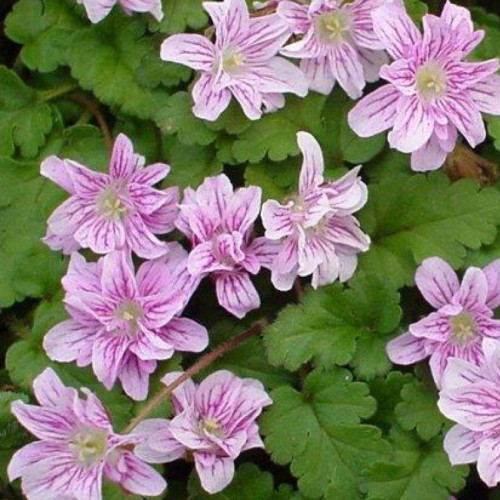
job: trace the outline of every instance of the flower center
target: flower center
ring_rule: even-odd
[[[121,319],[128,323],[131,333],[133,333],[137,330],[138,326],[137,320],[143,316],[143,310],[141,306],[136,302],[132,301],[126,301],[121,304],[118,308],[116,313],[119,319]]]
[[[243,55],[239,51],[232,48],[228,48],[223,52],[222,59],[222,68],[227,72],[232,72],[236,69],[243,65],[245,59]]]
[[[211,418],[207,418],[203,420],[202,425],[203,430],[208,433],[216,437],[223,437],[225,434],[224,430],[220,426],[217,421]]]
[[[445,94],[447,86],[446,79],[446,73],[439,64],[431,61],[419,68],[416,73],[416,85],[421,97],[426,100],[442,97]]]
[[[72,438],[69,445],[70,449],[76,456],[79,461],[86,466],[94,465],[102,459],[106,453],[107,449],[107,433],[104,429],[82,428],[75,433]]]
[[[322,40],[331,43],[343,41],[351,27],[351,20],[349,14],[341,10],[327,13],[318,16],[316,22],[316,26],[318,34]]]
[[[471,315],[467,313],[459,313],[451,318],[451,322],[452,336],[455,341],[460,344],[464,344],[469,342],[476,334],[477,329],[477,325]]]
[[[118,220],[123,218],[127,214],[127,209],[124,205],[118,193],[114,189],[107,187],[103,192],[100,197],[98,201],[98,209],[101,214],[108,219],[114,220]]]

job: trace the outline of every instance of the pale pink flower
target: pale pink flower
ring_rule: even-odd
[[[108,174],[93,171],[69,159],[62,160],[54,156],[48,158],[41,164],[41,174],[54,182],[67,191],[71,196],[55,210],[48,220],[48,232],[44,240],[53,250],[73,251],[79,247],[88,248],[97,253],[102,254],[121,249],[127,248],[135,252],[138,256],[149,259],[159,257],[167,251],[167,245],[158,239],[154,234],[164,234],[174,229],[174,221],[177,215],[178,188],[174,187],[163,190],[159,190],[152,187],[168,174],[169,166],[159,163],[144,167],[145,158],[134,153],[131,141],[121,133],[115,141]]]
[[[315,288],[329,284],[336,280],[345,281],[353,275],[357,265],[357,253],[369,250],[370,238],[361,231],[358,221],[352,214],[364,206],[367,200],[367,188],[358,175],[359,167],[353,169],[338,180],[326,182],[323,177],[324,161],[320,146],[313,136],[305,132],[297,133],[298,144],[304,158],[299,180],[299,192],[287,198],[283,204],[273,200],[266,201],[262,208],[262,220],[266,230],[265,237],[274,242],[276,257],[269,259],[264,265],[271,269],[273,283],[278,290],[289,290],[297,276],[307,276],[312,274],[312,286]]]
[[[286,21],[293,33],[302,37],[299,41],[294,42],[281,50],[281,54],[301,59],[300,67],[309,81],[309,88],[320,93],[329,95],[336,81],[352,99],[360,98],[366,82],[373,82],[379,79],[379,69],[390,60],[383,50],[384,46],[374,32],[371,17],[372,11],[383,4],[388,0],[356,0],[352,2],[344,2],[340,0],[313,0],[308,6],[291,1],[280,1],[276,12]]]
[[[215,282],[217,297],[220,305],[238,318],[242,318],[251,310],[260,307],[259,296],[248,274],[257,274],[260,270],[266,251],[266,240],[262,238],[253,238],[252,234],[254,222],[259,215],[261,200],[261,188],[253,186],[234,190],[228,177],[223,174],[218,176],[206,178],[196,191],[188,187],[184,192],[184,200],[180,206],[180,214],[176,222],[177,227],[190,239],[193,247],[188,259],[188,270],[193,276],[202,277],[212,274]]]
[[[186,271],[187,255],[183,250],[174,249],[164,258],[142,264],[135,275],[130,257],[123,252],[112,252],[95,263],[85,261],[83,257],[76,253],[72,255],[68,272],[62,281],[66,292],[65,303],[71,318],[53,327],[44,337],[44,347],[49,357],[58,362],[76,362],[80,366],[92,365],[94,373],[107,389],[111,389],[118,378],[126,393],[136,401],[147,398],[149,375],[156,369],[157,361],[168,359],[177,351],[200,352],[208,345],[208,335],[206,329],[192,320],[178,317],[198,282]]]
[[[33,381],[34,393],[40,406],[26,404],[19,400],[12,403],[12,412],[22,425],[38,439],[17,451],[10,461],[7,472],[11,481],[21,477],[23,494],[30,500],[101,500],[103,477],[114,483],[119,483],[125,492],[155,497],[165,491],[166,483],[159,473],[128,450],[141,439],[138,435],[119,435],[114,433],[110,419],[98,398],[89,389],[81,388],[84,398],[73,388],[65,387],[52,368],[47,368]]]
[[[424,260],[417,270],[415,277],[416,285],[428,303],[437,310],[409,327],[409,331],[387,343],[387,350],[390,360],[398,364],[409,365],[430,357],[430,368],[437,386],[441,388],[441,380],[449,359],[454,356],[480,366],[484,359],[482,341],[484,337],[500,337],[500,321],[493,318],[493,309],[500,305],[500,260],[495,261],[483,269],[472,267],[467,270],[460,285],[457,275],[447,263],[438,257],[432,257]]]
[[[484,359],[479,367],[462,359],[451,358],[444,373],[442,388],[438,405],[441,412],[448,418],[458,423],[448,431],[444,441],[444,447],[452,465],[476,462],[480,478],[490,487],[496,486],[500,481],[500,346],[499,340],[484,338],[482,344]]]
[[[211,494],[221,491],[230,483],[234,475],[234,461],[243,451],[253,448],[264,447],[259,435],[259,429],[256,420],[264,407],[273,404],[260,381],[248,378],[240,379],[230,372],[222,370],[211,374],[198,386],[190,379],[174,390],[172,400],[175,415],[172,420],[154,419],[143,421],[134,431],[146,438],[134,449],[137,456],[150,463],[163,463],[172,461],[182,457],[189,450],[193,455],[196,468],[203,488]],[[169,386],[181,373],[170,373],[162,381]]]
[[[499,66],[499,59],[482,62],[468,62],[462,60],[482,41],[484,31],[474,31],[469,11],[447,1],[440,18],[430,15],[423,16],[423,36],[406,12],[401,0],[395,0],[372,13],[374,31],[395,61],[381,69],[380,76],[389,82],[361,100],[349,114],[349,125],[360,137],[368,137],[392,128],[388,136],[390,146],[405,153],[412,153],[412,169],[418,171],[432,170],[440,167],[448,154],[454,149],[457,139],[457,129],[473,148],[486,139],[486,132],[481,113],[500,115],[500,78],[495,74]]]
[[[77,3],[83,4],[89,19],[92,23],[97,23],[104,19],[108,15],[115,5],[120,5],[123,10],[128,14],[135,12],[143,13],[144,12],[149,12],[159,21],[163,19],[162,0],[77,0]]]
[[[227,108],[232,96],[238,101],[247,117],[252,120],[260,119],[263,107],[273,110],[284,105],[283,93],[289,92],[302,96],[307,95],[307,83],[301,71],[290,62],[276,55],[289,36],[289,29],[277,14],[250,18],[245,0],[226,0],[222,2],[205,2],[203,5],[212,18],[216,29],[216,39],[215,44],[200,34],[184,34],[174,35],[165,40],[161,48],[161,58],[166,61],[170,61],[186,65],[200,72],[199,78],[193,88],[194,114],[201,118],[213,121]]]

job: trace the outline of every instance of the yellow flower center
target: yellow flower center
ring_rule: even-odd
[[[202,427],[204,431],[217,437],[223,437],[225,433],[217,421],[211,418],[205,418],[202,423]]]
[[[77,431],[72,438],[69,445],[70,449],[76,456],[79,461],[86,466],[94,465],[103,458],[107,450],[107,431],[100,429],[92,429],[84,428]]]
[[[138,327],[137,320],[143,316],[143,311],[141,306],[137,303],[133,301],[128,301],[123,303],[118,307],[117,314],[118,318],[122,319],[127,322],[130,328],[130,332],[133,333],[137,330]]]
[[[227,48],[224,52],[222,56],[222,68],[227,72],[231,72],[243,65],[245,59],[241,52],[231,48]]]
[[[98,202],[98,208],[100,213],[106,218],[114,220],[118,220],[124,217],[127,213],[127,209],[124,205],[121,199],[115,191],[109,188],[107,188],[102,194]]]
[[[446,93],[447,86],[446,79],[446,72],[436,63],[431,61],[419,68],[416,73],[416,85],[420,95],[423,99],[428,100],[441,97]]]
[[[326,13],[319,16],[316,21],[317,32],[322,40],[329,42],[339,42],[344,40],[351,27],[351,20],[348,12],[337,11]]]
[[[469,342],[476,334],[477,330],[477,325],[473,318],[467,313],[459,313],[451,318],[451,322],[452,336],[455,341],[460,344],[465,344]]]

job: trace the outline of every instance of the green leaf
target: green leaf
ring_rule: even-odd
[[[187,27],[198,30],[204,27],[208,21],[208,17],[202,5],[203,0],[163,0],[164,17],[159,26],[162,32],[171,33],[179,33],[185,31]]]
[[[222,165],[216,157],[213,148],[209,147],[192,146],[188,147],[174,140],[175,141],[166,141],[166,154],[167,162],[171,165],[172,169],[165,181],[170,185],[175,185],[183,188],[189,186],[196,188],[207,176],[216,175],[222,172]]]
[[[428,12],[428,8],[426,4],[419,0],[405,0],[405,6],[408,13],[416,22],[420,22],[423,16]]]
[[[5,23],[5,31],[8,37],[18,43],[23,44],[20,54],[23,62],[30,69],[45,72],[54,71],[58,66],[67,63],[67,52],[72,34],[78,29],[85,26],[85,22],[75,12],[73,2],[64,0],[21,0],[14,4],[13,10],[7,17]]]
[[[262,471],[254,464],[250,463],[244,463],[239,466],[232,482],[221,492],[214,495],[210,495],[202,489],[196,472],[192,473],[188,484],[189,500],[275,500],[275,494],[272,474]]]
[[[395,449],[391,461],[379,461],[369,466],[368,474],[369,478],[361,487],[367,493],[366,500],[420,500],[424,499],[441,500],[448,500],[450,492],[456,493],[464,487],[468,470],[468,466],[458,466],[452,467],[446,454],[442,448],[442,441],[439,437],[428,443],[423,443],[412,435],[395,428],[390,436]]]
[[[290,305],[281,312],[273,325],[265,332],[264,339],[269,360],[274,365],[282,365],[293,372],[302,364],[311,360],[315,366],[329,368],[336,364],[342,365],[350,362],[356,349],[356,339],[362,337],[368,338],[393,331],[400,322],[399,296],[389,284],[381,279],[360,276],[351,282],[350,287],[346,289],[338,283],[305,294],[299,305]],[[357,370],[370,370],[364,367],[364,361],[358,357],[356,361]]]
[[[273,161],[281,161],[288,157],[297,155],[299,151],[297,144],[296,134],[300,131],[313,131],[319,128],[321,111],[325,101],[325,97],[312,94],[306,98],[298,98],[294,96],[287,96],[287,104],[285,108],[276,112],[265,115],[241,133],[233,145],[233,153],[238,161],[256,163],[260,161],[266,156]]]
[[[42,100],[40,93],[26,86],[16,74],[5,67],[0,65],[0,155],[13,156],[16,146],[20,148],[21,155],[29,159],[36,156],[41,146],[45,145],[46,137],[53,125],[53,114],[51,106]]]
[[[478,249],[481,245],[492,243],[497,233],[496,225],[500,223],[500,193],[492,188],[480,189],[477,182],[470,180],[461,180],[452,184],[440,171],[429,175],[394,176],[371,186],[368,204],[358,216],[364,230],[370,234],[372,241],[370,251],[359,256],[359,269],[378,275],[383,280],[390,281],[396,286],[411,285],[416,267],[425,258],[431,256],[440,256],[456,268],[462,265],[466,256],[466,248]]]
[[[204,121],[195,117],[192,112],[191,107],[192,107],[191,96],[185,92],[178,92],[169,98],[167,105],[156,114],[155,120],[165,134],[171,135],[176,133],[181,144],[192,145],[196,144],[205,145],[212,143],[215,139],[217,134],[206,126]]]
[[[168,93],[161,89],[149,89],[141,84],[136,73],[144,57],[158,50],[152,40],[146,36],[146,22],[143,16],[125,16],[115,8],[106,19],[95,25],[76,31],[72,37],[68,56],[72,74],[83,88],[90,90],[103,102],[111,106],[116,106],[124,113],[133,115],[142,119],[151,118],[168,103]]]
[[[351,361],[351,365],[357,378],[364,379],[371,379],[377,376],[383,375],[390,371],[392,365],[386,353],[386,346],[389,339],[385,336],[380,338],[374,335],[370,335],[359,339],[357,343],[356,351]]]
[[[266,360],[262,339],[258,336],[254,336],[227,353],[222,357],[211,364],[208,371],[206,369],[202,374],[203,379],[207,374],[218,370],[225,369],[230,371],[241,377],[251,377],[259,380],[268,388],[274,388],[293,381],[293,377],[288,373],[281,369],[271,366]],[[240,323],[235,323],[228,320],[223,320],[210,329],[210,339],[211,347],[214,348],[233,337],[242,332],[245,327]]]
[[[415,429],[420,437],[426,441],[438,435],[446,421],[437,406],[437,402],[438,396],[435,388],[427,385],[423,382],[415,379],[403,387],[401,391],[402,402],[397,405],[395,411],[397,419],[402,428],[406,430],[411,430]]]
[[[500,121],[499,117],[490,117],[488,120],[488,131],[490,135],[494,140],[494,145],[496,149],[500,151]],[[499,39],[500,41],[500,36]]]
[[[388,444],[381,439],[380,432],[377,428],[360,423],[361,418],[366,418],[372,415],[375,409],[375,401],[369,396],[367,385],[357,382],[352,382],[349,372],[338,369],[333,371],[321,372],[317,370],[310,373],[305,380],[302,393],[289,386],[279,388],[271,393],[274,404],[266,411],[261,419],[261,429],[266,438],[266,449],[277,464],[291,464],[291,472],[298,480],[299,489],[306,497],[317,498],[359,498],[358,485],[364,469],[373,461],[386,455],[389,450]]]
[[[25,434],[22,428],[14,417],[11,411],[11,403],[17,400],[21,400],[26,403],[28,402],[29,398],[25,393],[20,392],[0,391],[0,450],[12,450],[17,448],[25,441]]]

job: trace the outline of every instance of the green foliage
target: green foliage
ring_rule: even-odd
[[[313,292],[307,292],[299,305],[290,305],[280,313],[277,320],[265,333],[265,343],[270,362],[275,365],[282,365],[293,372],[302,364],[311,360],[315,366],[329,368],[336,364],[343,365],[351,361],[356,350],[357,339],[363,339],[370,345],[373,337],[390,333],[398,326],[400,318],[399,295],[388,283],[371,276],[360,276],[351,282],[349,288],[345,289],[341,284],[334,284]],[[373,375],[380,371],[380,354],[376,350],[357,357],[354,363],[357,370],[365,371],[367,376]],[[360,349],[367,351],[366,342]]]
[[[45,102],[42,94],[27,86],[23,82],[16,74],[5,67],[0,66],[0,155],[13,156],[16,146],[20,148],[22,156],[29,158],[36,156],[40,147],[44,145],[47,136],[53,125],[53,111],[50,105]]]
[[[463,488],[468,469],[466,466],[452,467],[442,447],[441,439],[436,439],[428,443],[422,443],[414,436],[399,429],[395,428],[391,434],[391,442],[394,447],[393,458],[388,462],[380,461],[370,465],[367,472],[368,479],[363,485],[363,490],[367,493],[366,498],[370,500],[417,500],[424,499],[447,500],[450,491],[456,492]]]
[[[368,394],[368,389],[365,384],[352,381],[348,371],[337,369],[332,371],[313,371],[306,378],[301,392],[289,386],[280,387],[271,393],[274,403],[261,420],[262,431],[266,436],[266,447],[272,458],[277,464],[290,464],[290,469],[293,475],[298,478],[299,489],[306,497],[315,498],[359,498],[358,486],[364,471],[372,462],[389,453],[389,445],[381,438],[379,430],[375,427],[360,423],[361,419],[370,417],[375,412],[375,401]]]
[[[496,225],[500,224],[500,194],[497,190],[489,188],[483,189],[474,181],[466,180],[450,183],[443,174],[438,172],[427,176],[394,176],[371,186],[368,204],[359,216],[362,226],[372,237],[372,245],[369,252],[360,256],[360,269],[375,274],[399,287],[412,284],[414,272],[417,266],[424,258],[436,255],[446,260],[454,267],[462,266],[466,253],[466,248],[478,249],[481,245],[492,243],[497,233]]]

